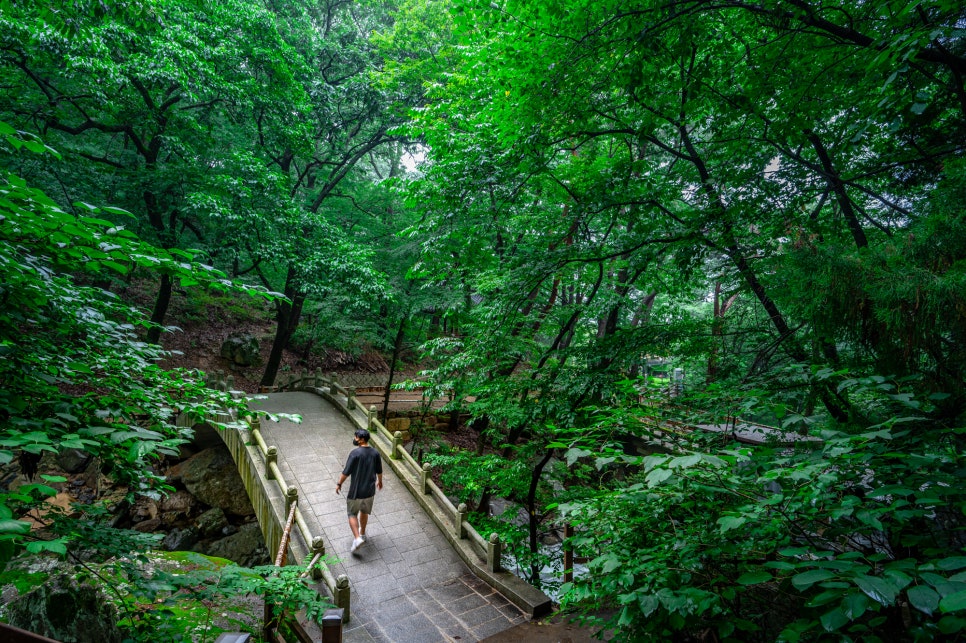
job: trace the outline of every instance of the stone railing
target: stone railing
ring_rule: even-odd
[[[348,577],[344,574],[335,577],[322,559],[325,554],[325,545],[322,537],[311,532],[299,507],[298,488],[287,483],[278,465],[278,447],[266,443],[261,433],[259,417],[247,416],[243,427],[218,431],[232,455],[253,505],[269,552],[279,550],[285,536],[285,526],[289,525],[291,532],[287,547],[296,565],[301,565],[312,556],[306,567],[306,573],[311,573],[314,580],[323,581],[336,607],[341,608],[343,621],[348,623],[350,616],[350,586]],[[211,388],[231,392],[233,379],[220,376],[208,383]],[[213,419],[226,425],[234,419],[229,414],[220,414]],[[232,392],[236,397],[244,394]],[[277,560],[277,566],[285,563]]]
[[[325,376],[317,372],[288,378],[275,390],[295,390],[312,392],[321,396],[337,407],[356,427],[367,429],[372,436],[371,444],[375,446],[422,507],[438,526],[467,565],[477,576],[498,590],[512,602],[533,617],[549,613],[552,603],[549,597],[520,578],[502,568],[501,563],[503,544],[495,532],[485,539],[467,520],[466,504],[455,505],[431,478],[431,467],[428,463],[421,466],[403,447],[403,438],[400,432],[392,433],[378,420],[375,407],[363,408],[356,396],[355,387],[344,387],[335,375]]]

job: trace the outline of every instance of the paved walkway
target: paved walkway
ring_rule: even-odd
[[[367,530],[369,541],[352,556],[349,551],[352,539],[347,520],[344,496],[335,494],[335,486],[351,446],[353,427],[338,410],[323,399],[308,392],[273,393],[265,399],[253,402],[252,406],[273,413],[301,414],[303,423],[262,421],[261,428],[266,443],[279,448],[279,466],[287,483],[299,489],[300,509],[312,533],[323,535],[327,554],[342,561],[330,566],[334,575],[348,574],[351,590],[351,618],[344,631],[344,643],[382,642],[423,643],[479,641],[528,620],[520,610],[469,571],[441,533],[389,467],[384,465],[384,489],[377,493]]]

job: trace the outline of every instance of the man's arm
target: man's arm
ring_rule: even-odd
[[[383,486],[383,478],[382,473],[378,473],[377,476],[377,488],[378,490],[382,490]]]
[[[341,487],[345,480],[346,480],[348,476],[346,474],[342,473],[337,483],[336,488],[336,494],[340,494]]]

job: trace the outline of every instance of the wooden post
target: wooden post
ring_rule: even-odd
[[[502,550],[502,544],[498,533],[495,532],[490,535],[487,545],[487,567],[490,572],[498,572],[502,570],[501,562]]]
[[[466,503],[460,503],[455,514],[454,527],[454,535],[459,539],[464,539],[464,534],[463,523],[466,519],[468,512]]]
[[[278,448],[275,446],[269,446],[266,453],[266,479],[274,479],[274,475],[272,472],[271,464],[277,464],[278,456]]]
[[[268,641],[274,641],[274,631],[275,627],[274,616],[273,602],[267,594],[264,599],[263,624],[263,640]]]
[[[400,452],[403,448],[402,443],[402,433],[398,431],[393,435],[392,451],[391,454],[391,459],[397,460],[401,458]]]
[[[424,495],[429,493],[428,483],[430,479],[431,465],[427,462],[428,463],[423,463],[421,472],[420,473],[420,484],[421,490]]]

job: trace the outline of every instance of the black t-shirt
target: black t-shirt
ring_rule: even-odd
[[[381,459],[378,450],[371,446],[359,447],[352,450],[349,455],[342,474],[350,477],[350,487],[347,498],[352,499],[373,497],[376,491],[376,476],[383,473]]]

